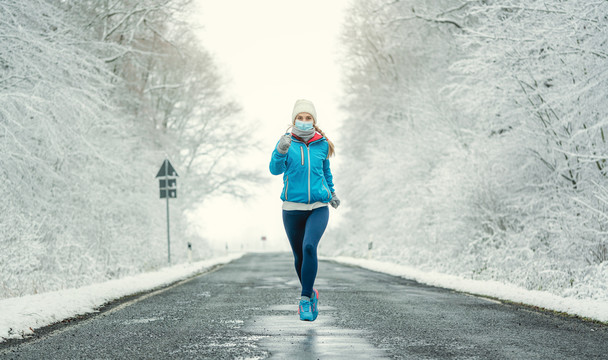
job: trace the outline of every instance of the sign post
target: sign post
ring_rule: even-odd
[[[169,204],[169,198],[177,198],[176,177],[179,176],[167,158],[165,159],[155,178],[159,178],[160,198],[166,198],[167,227],[168,260],[168,263],[171,264],[170,247],[170,227]]]

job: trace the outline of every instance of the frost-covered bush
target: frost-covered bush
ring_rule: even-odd
[[[368,242],[374,240],[373,254],[384,258],[478,278],[492,278],[572,296],[606,296],[606,264],[607,190],[606,147],[608,78],[606,70],[608,29],[608,4],[598,2],[526,1],[455,1],[355,1],[345,27],[346,91],[350,95],[344,106],[349,115],[343,130],[342,152],[346,166],[336,172],[349,210],[346,221],[334,234],[337,241],[326,246],[344,254],[365,254]]]

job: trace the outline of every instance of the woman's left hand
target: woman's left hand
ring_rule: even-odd
[[[332,199],[330,201],[330,205],[335,209],[337,209],[340,204],[340,200],[335,193],[334,191],[332,194]]]

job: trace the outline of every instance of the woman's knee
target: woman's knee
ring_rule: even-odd
[[[316,252],[317,248],[314,244],[309,243],[305,243],[303,249],[305,255],[308,256],[316,256],[317,250]]]

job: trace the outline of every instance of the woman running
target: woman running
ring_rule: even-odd
[[[274,175],[283,174],[283,189],[281,194],[283,223],[293,252],[296,272],[302,287],[298,311],[301,320],[314,321],[318,314],[318,291],[313,288],[318,266],[317,247],[327,225],[329,216],[328,203],[335,208],[339,207],[340,201],[334,192],[333,179],[330,168],[329,157],[334,154],[334,145],[317,126],[317,117],[314,105],[311,101],[300,99],[294,105],[291,121],[292,132],[282,136],[273,151],[269,171]]]

